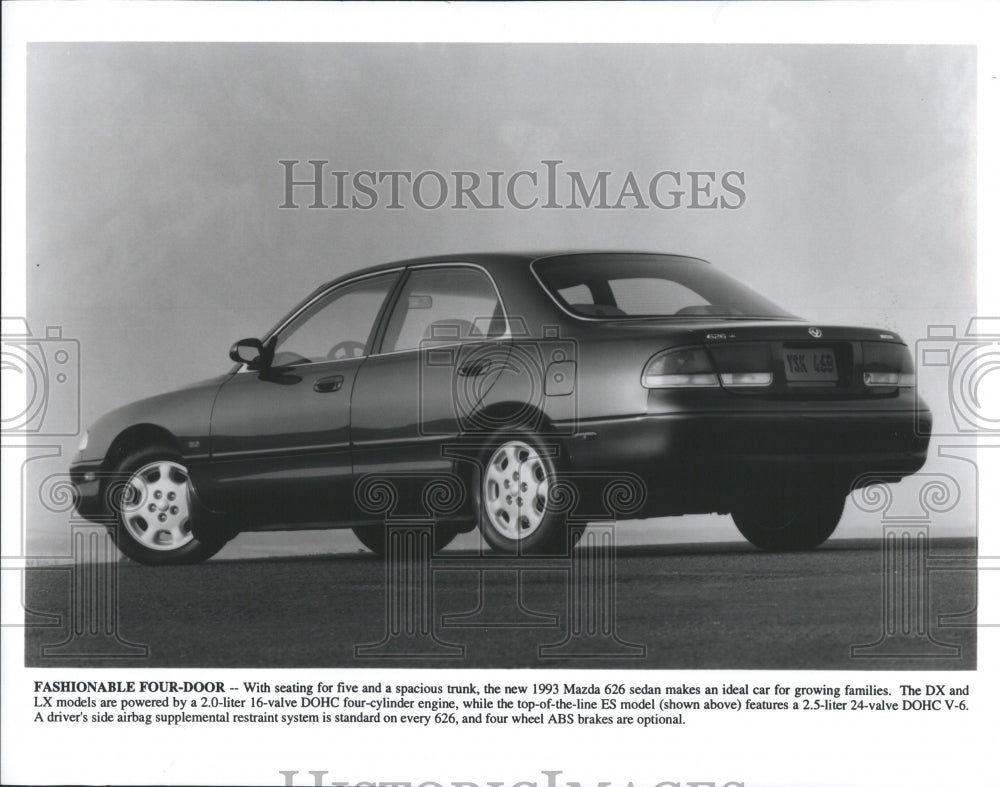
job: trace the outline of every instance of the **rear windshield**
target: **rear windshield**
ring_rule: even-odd
[[[794,319],[791,314],[705,262],[694,258],[663,255],[588,254],[539,259],[533,263],[533,269],[550,295],[567,310],[581,317],[610,319],[656,317],[699,318],[707,316],[737,319]]]

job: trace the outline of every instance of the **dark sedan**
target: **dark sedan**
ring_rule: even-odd
[[[643,518],[690,513],[730,513],[743,536],[763,549],[807,549],[822,543],[835,529],[852,486],[899,479],[920,469],[926,458],[931,415],[915,392],[912,356],[899,336],[886,330],[808,324],[702,261],[683,256],[629,253],[577,253],[550,255],[466,255],[409,260],[360,271],[320,287],[261,338],[239,340],[229,353],[236,365],[220,377],[114,410],[91,426],[71,467],[80,513],[108,525],[123,553],[145,563],[205,560],[241,530],[351,527],[366,547],[384,550],[386,521],[432,522],[437,547],[478,526],[493,550],[519,554],[559,552],[573,546],[567,522],[598,518]]]

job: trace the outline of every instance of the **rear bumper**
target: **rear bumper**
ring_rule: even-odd
[[[846,490],[863,475],[865,484],[880,478],[894,482],[919,470],[926,461],[931,423],[930,411],[902,411],[869,413],[859,412],[796,412],[787,413],[729,412],[660,414],[579,424],[576,436],[566,443],[572,471],[613,475],[618,472],[638,475],[646,483],[648,502],[640,517],[729,510],[733,499],[746,491],[749,485],[764,483],[776,474],[800,474],[826,479]]]

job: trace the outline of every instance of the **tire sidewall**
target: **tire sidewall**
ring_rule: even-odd
[[[827,540],[835,530],[842,516],[846,500],[845,494],[832,487],[818,486],[801,493],[791,507],[776,500],[771,506],[761,504],[735,509],[731,515],[739,531],[751,544],[767,551],[800,551],[815,548]],[[810,503],[809,492],[813,497]]]
[[[187,544],[175,550],[157,550],[149,548],[135,540],[124,523],[118,502],[109,499],[110,494],[123,494],[105,490],[104,500],[109,521],[108,528],[119,550],[129,558],[147,565],[165,565],[201,562],[218,552],[227,540],[221,537],[218,542],[204,540],[194,537]],[[164,446],[151,446],[130,452],[116,465],[112,478],[124,481],[145,465],[158,461],[175,462],[188,470],[183,458],[177,451]],[[189,516],[193,516],[193,505],[189,502]]]
[[[488,466],[496,450],[507,443],[521,442],[533,447],[542,462],[551,491],[565,465],[563,446],[555,440],[545,440],[530,432],[513,432],[492,440],[481,456],[481,473],[478,484],[480,531],[485,541],[497,552],[510,555],[542,555],[565,554],[569,548],[569,536],[566,525],[566,516],[555,510],[548,499],[541,522],[535,531],[523,539],[511,539],[497,530],[492,523],[486,510],[487,496],[485,487]]]

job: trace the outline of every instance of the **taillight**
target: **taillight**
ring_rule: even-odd
[[[703,348],[689,347],[664,351],[652,357],[647,363],[642,374],[642,385],[647,388],[683,388],[718,387],[720,383],[708,354]]]
[[[767,386],[771,384],[772,380],[772,372],[737,372],[735,373],[720,373],[720,378],[723,386],[730,387],[746,387]]]
[[[913,387],[915,383],[913,361],[908,349],[905,345],[883,342],[862,342],[863,373],[862,378],[865,385],[869,387]]]
[[[770,385],[773,379],[770,348],[765,343],[737,343],[711,346],[710,351],[723,386],[728,387],[765,387]]]

